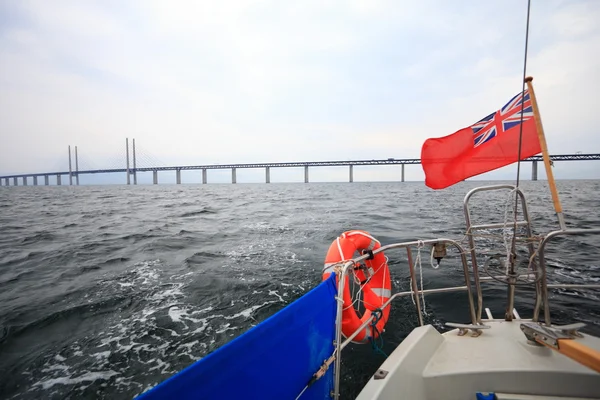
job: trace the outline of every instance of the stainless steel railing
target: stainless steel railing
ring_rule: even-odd
[[[481,283],[504,282],[508,287],[508,298],[505,319],[512,319],[515,289],[520,278],[534,278],[530,283],[535,285],[536,298],[532,320],[537,323],[540,311],[543,305],[545,325],[551,325],[548,295],[548,288],[587,288],[600,289],[600,284],[548,284],[545,257],[545,249],[550,240],[561,235],[600,234],[600,229],[570,229],[551,232],[541,239],[537,251],[534,247],[531,223],[524,193],[517,187],[510,185],[495,185],[476,188],[468,192],[464,200],[464,208],[469,248],[467,252],[458,241],[445,238],[397,243],[383,246],[373,252],[373,254],[401,248],[406,249],[412,290],[394,293],[380,308],[385,309],[396,299],[413,296],[420,326],[424,325],[418,295],[463,291],[467,292],[471,325],[461,325],[462,329],[467,328],[479,332],[479,327],[482,329],[489,328],[482,323],[483,299]],[[518,274],[511,270],[508,275],[490,276],[479,276],[479,272],[474,237],[478,236],[474,232],[486,229],[504,229],[518,226],[525,227],[527,243],[532,271],[525,274]],[[443,243],[454,247],[458,250],[466,285],[432,289],[418,288],[411,248],[437,244]],[[475,225],[471,223],[472,219],[469,204],[470,198],[478,192],[508,189],[514,191],[521,201],[523,220],[501,223],[479,224]],[[338,290],[334,358],[334,391],[331,396],[337,400],[340,393],[341,361],[341,351],[366,327],[374,321],[374,316],[363,322],[358,329],[342,341],[342,326],[343,298],[348,272],[353,270],[354,266],[370,257],[369,253],[350,260],[340,262],[336,272],[338,277],[337,290]],[[474,302],[471,275],[472,272],[477,300],[477,307]],[[471,255],[471,273],[468,265],[467,254]],[[539,263],[539,268],[535,260],[536,253]]]
[[[433,240],[415,241],[392,244],[383,246],[373,251],[373,255],[393,249],[406,248],[409,259],[409,264],[411,279],[413,290],[394,294],[382,305],[381,309],[388,307],[394,299],[410,295],[417,296],[422,293],[428,293],[425,291],[419,291],[416,284],[416,278],[410,248],[416,246],[431,245],[435,243],[441,243],[448,244],[455,247],[459,252],[463,268],[463,272],[465,280],[465,285],[460,287],[452,288],[447,288],[443,290],[437,289],[430,289],[429,293],[436,291],[447,291],[466,290],[468,295],[469,309],[472,325],[478,325],[472,292],[471,281],[466,253],[462,247],[458,242],[451,239],[442,238]],[[346,276],[353,266],[369,258],[370,254],[366,254],[359,257],[340,263],[341,267],[338,274],[338,290],[336,322],[335,352],[334,377],[335,384],[334,389],[334,398],[338,400],[339,394],[341,359],[341,352],[343,348],[347,346],[360,330],[365,328],[373,320],[370,319],[364,322],[357,331],[352,334],[342,343],[342,331],[341,326],[343,307],[343,301],[342,296],[345,290]],[[419,316],[420,325],[423,325],[419,301],[416,297],[415,302]],[[476,290],[478,294],[478,303],[482,303],[480,297],[482,292],[477,279],[476,281]]]
[[[412,290],[394,293],[381,307],[381,309],[389,307],[394,300],[410,296],[415,296],[415,307],[419,315],[419,325],[423,326],[422,314],[420,307],[419,295],[466,291],[468,296],[469,310],[472,325],[470,327],[475,330],[477,327],[486,328],[481,319],[478,320],[472,294],[471,282],[465,250],[454,240],[441,238],[432,240],[406,242],[386,245],[372,252],[375,254],[393,249],[406,248],[409,255],[409,267]],[[458,250],[463,267],[463,272],[465,279],[465,285],[432,289],[418,289],[416,282],[416,277],[411,256],[411,247],[422,245],[429,245],[442,242],[455,246]],[[331,396],[337,400],[340,393],[341,361],[341,353],[363,329],[374,321],[374,316],[366,320],[350,335],[342,341],[341,321],[343,308],[343,302],[342,295],[344,291],[346,282],[345,277],[355,264],[365,260],[370,256],[366,254],[357,258],[340,263],[340,268],[338,274],[338,299],[336,318],[336,324],[334,378],[334,391]],[[543,258],[545,246],[551,238],[563,234],[600,233],[600,229],[587,229],[583,230],[560,231],[552,232],[541,242],[544,246],[539,249],[541,273],[542,279],[540,280],[546,293],[539,296],[545,307],[545,319],[548,325],[550,320],[547,291],[548,288],[575,288],[600,289],[600,284],[546,284],[546,266]],[[493,283],[504,276],[483,276],[475,281],[476,291],[478,298],[478,304],[482,304],[481,295],[481,283]],[[537,321],[540,308],[536,299],[533,321]],[[533,277],[538,275],[529,273],[516,276],[516,278]]]
[[[540,289],[541,293],[537,296],[532,321],[538,322],[541,305],[540,303],[543,303],[544,313],[544,322],[547,326],[551,325],[548,290],[547,275],[547,271],[545,257],[545,249],[547,244],[554,238],[558,236],[569,235],[600,234],[600,228],[592,228],[590,229],[570,229],[554,231],[547,234],[539,245],[538,250],[540,269],[542,277],[540,281]],[[551,285],[552,287],[579,288],[600,287],[600,285],[569,285],[563,284],[561,285]]]

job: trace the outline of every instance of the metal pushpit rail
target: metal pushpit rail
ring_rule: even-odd
[[[532,261],[535,256],[535,250],[533,244],[533,235],[530,218],[525,195],[520,188],[513,185],[494,185],[478,187],[471,190],[466,194],[463,203],[466,226],[466,236],[468,240],[475,282],[478,283],[480,279],[479,275],[475,239],[478,235],[477,232],[482,230],[497,229],[506,229],[512,227],[525,227],[526,238],[528,239],[528,246],[529,256]],[[523,215],[523,220],[507,221],[500,223],[492,223],[472,225],[472,218],[469,206],[469,201],[476,193],[497,190],[510,190],[509,194],[515,193],[519,198]],[[512,311],[514,308],[514,284],[509,284],[508,295],[507,313],[505,317],[509,319],[512,318]],[[483,306],[481,292],[478,292],[477,321],[481,322]],[[515,283],[518,277],[513,275],[507,279],[511,279],[511,283]],[[533,272],[537,272],[536,263],[532,262]],[[536,294],[540,292],[537,284]],[[476,285],[479,291],[480,285]],[[536,280],[539,280],[537,275]]]
[[[527,284],[533,284],[535,288],[535,304],[532,321],[537,322],[543,306],[545,324],[550,326],[550,311],[548,297],[548,288],[567,288],[600,289],[600,284],[548,284],[544,251],[549,241],[557,236],[564,235],[580,235],[600,233],[600,228],[588,229],[568,229],[551,232],[544,236],[534,236],[525,196],[519,188],[511,185],[492,185],[473,189],[465,196],[464,205],[469,250],[465,250],[456,240],[443,238],[405,242],[386,245],[351,260],[339,261],[334,269],[337,277],[337,297],[336,328],[333,354],[320,369],[323,374],[334,361],[334,391],[330,394],[334,399],[339,400],[340,392],[341,362],[341,352],[364,328],[375,320],[377,315],[373,315],[365,321],[351,334],[342,341],[342,329],[343,295],[346,283],[346,277],[356,264],[366,260],[374,254],[394,249],[406,248],[412,290],[395,293],[379,308],[383,309],[388,308],[393,300],[404,297],[413,296],[419,324],[423,327],[423,320],[418,296],[435,293],[467,291],[471,324],[462,324],[447,322],[446,326],[457,328],[460,336],[470,331],[475,338],[485,330],[491,327],[482,323],[483,301],[481,283],[502,283],[508,285],[507,313],[504,318],[511,321],[513,314],[518,318],[517,312],[514,308],[514,292],[519,280],[525,278]],[[524,239],[527,245],[531,270],[523,275],[511,270],[509,274],[494,276],[484,267],[487,276],[479,276],[474,237],[478,236],[477,231],[492,229],[505,229],[518,226],[525,228],[524,235],[519,235],[520,240]],[[427,245],[434,246],[437,244],[450,245],[457,249],[462,263],[465,285],[432,289],[418,288],[411,247],[421,248]],[[521,203],[523,219],[504,223],[472,224],[468,201],[475,193],[492,190],[509,190],[515,193]],[[474,305],[473,291],[467,257],[467,252],[471,255],[473,280],[478,305]],[[493,255],[486,260],[486,264],[497,256]],[[534,242],[539,244],[535,250]],[[488,313],[488,319],[492,319],[491,314]],[[535,261],[536,254],[539,266]]]
[[[539,245],[538,250],[540,265],[540,270],[542,277],[539,289],[542,293],[536,297],[536,303],[534,307],[533,321],[538,323],[540,309],[541,309],[542,304],[544,309],[544,322],[546,326],[551,326],[550,312],[548,292],[548,287],[559,288],[600,288],[600,285],[596,284],[560,284],[548,285],[547,280],[547,274],[545,258],[545,248],[549,241],[558,236],[571,235],[600,234],[600,228],[592,228],[588,229],[570,229],[554,231],[547,234]]]
[[[448,292],[453,291],[467,291],[468,296],[471,325],[464,325],[462,326],[475,331],[488,328],[486,326],[477,322],[476,312],[472,293],[471,280],[469,274],[469,268],[465,250],[456,240],[441,238],[421,241],[415,241],[392,244],[383,246],[372,252],[375,254],[393,249],[406,248],[409,260],[410,273],[413,290],[396,293],[389,298],[381,307],[383,309],[389,306],[393,300],[398,298],[412,295],[417,296],[420,294]],[[415,246],[433,245],[437,243],[443,243],[453,246],[459,251],[462,264],[465,281],[465,285],[461,286],[437,289],[423,290],[419,290],[416,286],[416,278],[414,272],[410,247]],[[332,397],[337,400],[339,396],[341,369],[341,352],[361,330],[365,328],[373,320],[374,316],[366,321],[352,334],[342,342],[342,324],[343,301],[340,296],[344,292],[346,277],[349,271],[355,264],[363,261],[370,257],[369,253],[353,259],[338,264],[342,267],[337,270],[338,281],[337,286],[338,291],[336,321],[334,380],[335,380],[334,393],[332,393]],[[419,316],[419,323],[423,326],[419,302],[417,298],[415,302]],[[482,303],[481,296],[481,289],[479,286],[479,281],[477,278],[476,282],[478,297],[478,303]]]

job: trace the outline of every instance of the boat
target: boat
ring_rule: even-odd
[[[352,342],[370,343],[377,349],[377,339],[385,335],[384,329],[394,300],[412,298],[419,324],[386,358],[356,397],[358,400],[569,400],[600,399],[600,337],[585,333],[585,324],[578,321],[563,325],[553,324],[550,288],[600,290],[600,284],[551,284],[548,280],[546,249],[556,237],[599,234],[600,228],[575,229],[566,227],[551,167],[531,78],[524,78],[521,96],[517,95],[500,110],[453,135],[466,135],[469,159],[477,159],[477,152],[502,140],[514,146],[514,155],[506,156],[506,145],[500,158],[469,164],[469,174],[464,175],[464,165],[452,169],[437,159],[449,158],[445,155],[432,157],[436,145],[442,150],[454,147],[444,144],[451,136],[424,143],[422,161],[424,168],[433,158],[438,157],[429,172],[426,170],[426,185],[438,189],[542,152],[559,227],[544,235],[535,235],[525,194],[518,181],[514,184],[481,186],[466,192],[462,207],[466,224],[463,240],[442,237],[383,244],[366,231],[344,231],[332,244],[324,262],[323,282],[294,302],[212,353],[139,396],[140,400],[166,399],[345,399],[350,397],[341,392],[343,350]],[[467,320],[445,323],[445,327],[426,324],[423,317],[424,297],[436,293],[463,292],[466,294]],[[429,254],[434,269],[450,252],[460,261],[464,285],[425,289],[422,282],[422,253]],[[507,197],[507,204],[514,204],[512,220],[507,212],[503,221],[473,221],[472,204],[483,192]],[[391,293],[386,258],[398,257],[397,251],[406,252],[411,290]],[[483,285],[501,285],[506,289],[505,315],[495,316],[485,304]],[[515,303],[515,290],[527,289],[532,294],[530,315],[525,315],[528,307]],[[505,251],[481,250],[480,239],[496,238]],[[507,130],[500,135],[489,127],[496,124],[495,118],[509,118]],[[366,238],[364,244],[349,243],[351,236]],[[349,288],[353,281],[361,289],[355,294]],[[361,316],[355,310],[355,304],[363,307]],[[377,276],[377,285],[369,287]]]
[[[344,336],[342,330],[343,300],[336,294],[343,293],[349,280],[335,277],[352,275],[356,267],[375,255],[401,250],[406,252],[412,290],[393,293],[379,307],[390,307],[394,300],[412,297],[419,324],[383,362],[356,398],[360,400],[382,399],[431,400],[435,399],[558,400],[600,399],[600,338],[583,332],[585,324],[576,322],[566,325],[552,324],[549,292],[550,288],[600,289],[599,284],[548,284],[545,258],[546,248],[553,239],[561,236],[599,234],[600,229],[557,229],[543,236],[534,235],[524,191],[515,186],[503,184],[473,188],[466,194],[463,206],[466,223],[466,244],[448,237],[387,244],[354,258],[336,264],[334,274],[301,298],[216,351],[138,397],[143,400],[164,398],[327,399],[345,399],[340,390],[342,352],[360,333],[373,324],[374,316],[364,321],[352,334]],[[500,236],[513,222],[472,223],[471,202],[482,192],[513,193],[520,201],[523,219],[516,221],[521,233],[516,239],[524,244],[529,262],[527,271],[510,270],[501,275],[490,265],[506,255],[478,253],[476,242],[478,237],[490,238],[490,231],[498,231]],[[418,285],[420,256],[414,257],[414,251],[430,253],[433,261],[435,251],[441,248],[440,261],[452,247],[462,266],[465,285],[427,289]],[[446,333],[423,321],[421,296],[447,292],[466,292],[469,321],[446,322]],[[508,295],[505,314],[496,319],[485,305],[482,285],[506,285]],[[534,289],[534,307],[532,315],[525,318],[514,301],[515,290],[524,286]]]

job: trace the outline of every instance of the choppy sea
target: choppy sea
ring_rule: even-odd
[[[331,242],[343,231],[363,228],[384,243],[441,237],[464,239],[463,197],[468,190],[483,183],[466,181],[442,191],[432,191],[419,182],[359,183],[166,185],[152,186],[0,187],[0,399],[89,398],[131,399],[251,328],[319,284],[324,257]],[[548,252],[549,281],[559,283],[600,283],[600,248],[597,238],[591,236],[557,239]],[[556,322],[586,322],[586,331],[600,336],[600,291],[552,289],[551,294],[552,316]],[[568,226],[584,228],[600,226],[600,181],[558,181]],[[385,357],[368,346],[352,345],[343,355],[342,393],[346,399],[354,397]],[[443,330],[445,322],[468,322],[466,294],[460,292],[426,296],[426,321]],[[524,182],[522,187],[528,197],[535,234],[542,234],[557,228],[546,182]],[[411,299],[394,302],[382,349],[389,354],[417,324],[417,317]],[[430,267],[428,251],[422,253],[424,288],[462,284],[459,259],[451,252],[437,271]],[[473,209],[477,221],[504,221],[506,193],[481,195]],[[394,290],[409,290],[406,252],[388,252]],[[503,315],[507,289],[496,284],[485,286],[484,303],[497,318]],[[522,317],[531,317],[534,292],[526,287],[517,289],[517,309]],[[482,238],[482,248],[503,247],[502,238]]]

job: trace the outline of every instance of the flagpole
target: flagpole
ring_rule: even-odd
[[[562,230],[566,229],[562,208],[553,174],[552,168],[545,137],[541,120],[541,118],[534,91],[532,84],[533,77],[526,77],[525,79],[531,99],[534,117],[541,149],[547,177],[552,197],[560,228]]]

